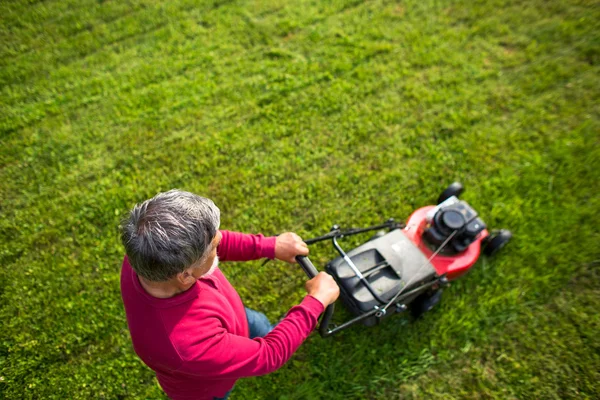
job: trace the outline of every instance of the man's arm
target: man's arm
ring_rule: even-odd
[[[294,263],[296,255],[308,255],[309,250],[307,246],[297,234],[291,232],[287,232],[275,237],[265,237],[261,234],[254,235],[222,230],[222,239],[217,249],[218,257],[223,261],[248,261],[266,257],[271,259],[276,258],[285,262]]]
[[[178,371],[202,377],[232,379],[268,374],[283,366],[315,327],[319,316],[324,310],[323,303],[312,296],[308,294],[300,304],[292,308],[281,322],[268,334],[263,338],[252,339],[228,333],[225,329],[221,327],[221,332],[206,341],[194,344],[186,351],[187,355]],[[215,317],[214,324],[221,325]],[[328,298],[327,302],[332,301]]]
[[[217,250],[217,254],[220,260],[225,261],[245,261],[254,260],[262,258],[275,258],[276,237],[265,237],[261,234],[246,234],[238,232],[233,232],[225,230],[221,230],[222,238]]]

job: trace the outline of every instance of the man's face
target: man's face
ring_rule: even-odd
[[[211,274],[215,270],[217,265],[218,265],[217,248],[222,238],[222,235],[220,231],[218,231],[211,243],[211,253],[205,261],[201,263],[197,266],[192,267],[192,276],[197,279],[202,277],[207,274]]]

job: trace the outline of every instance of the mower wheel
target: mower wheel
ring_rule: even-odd
[[[437,204],[439,204],[443,202],[449,198],[453,196],[459,197],[460,195],[464,190],[464,189],[463,185],[459,182],[454,182],[448,186],[441,194],[438,199]]]
[[[415,319],[419,318],[425,313],[429,311],[436,305],[440,302],[443,290],[439,289],[432,293],[425,293],[418,296],[410,305],[410,311],[412,315]]]
[[[369,242],[379,238],[387,234],[386,233],[386,232],[382,230],[381,230],[377,232],[370,238],[369,238],[367,242]]]
[[[501,249],[510,241],[512,237],[512,233],[508,230],[501,230],[495,235],[487,240],[487,244],[484,249],[484,254],[487,256],[493,256]]]

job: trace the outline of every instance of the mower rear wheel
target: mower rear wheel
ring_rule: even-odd
[[[425,313],[429,311],[436,305],[440,302],[443,290],[439,289],[432,293],[425,293],[418,296],[410,305],[410,312],[414,318],[419,318]]]
[[[459,197],[461,193],[465,190],[464,189],[463,185],[459,182],[454,182],[448,186],[441,194],[438,199],[437,204],[439,204],[443,202],[449,198],[453,196]]]
[[[510,241],[512,237],[512,233],[508,230],[503,229],[496,234],[492,237],[487,240],[487,244],[484,249],[484,254],[487,256],[493,256],[501,249]]]

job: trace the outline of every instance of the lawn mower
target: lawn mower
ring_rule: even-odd
[[[321,318],[319,332],[322,337],[328,337],[359,322],[371,326],[394,314],[408,311],[417,318],[434,307],[440,301],[443,288],[451,281],[463,276],[475,263],[481,252],[491,257],[508,243],[513,235],[507,230],[490,232],[475,210],[466,202],[458,199],[464,188],[460,183],[454,182],[441,193],[436,206],[425,206],[414,211],[405,224],[391,219],[380,225],[342,230],[335,224],[326,235],[304,241],[308,245],[329,239],[340,256],[326,264],[325,270],[332,275],[340,288],[340,297],[345,306],[356,317],[338,326],[331,325],[331,319],[334,312],[334,304],[329,305]],[[342,249],[338,240],[348,236],[377,231],[367,242],[347,252]],[[296,259],[310,279],[319,273],[308,257],[298,255]]]

